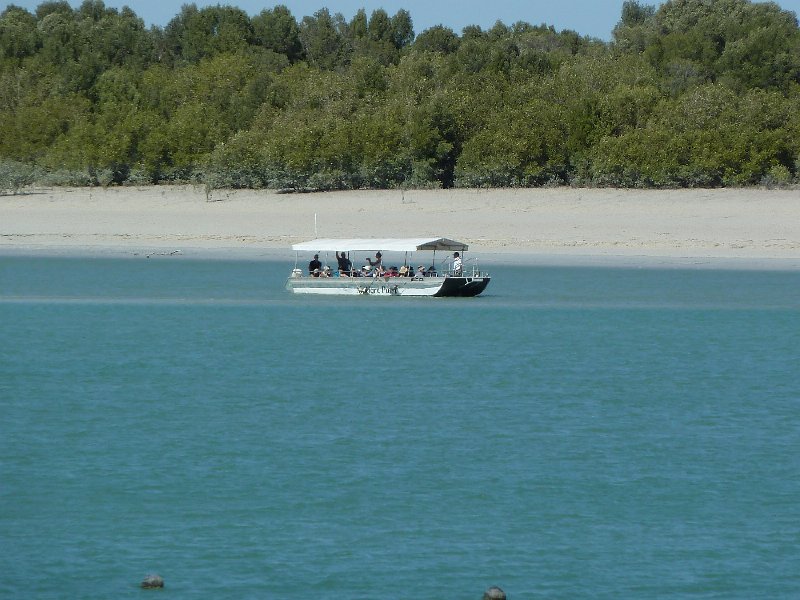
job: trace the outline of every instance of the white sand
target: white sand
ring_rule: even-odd
[[[366,191],[307,194],[278,194],[268,191],[216,191],[209,202],[202,187],[187,186],[112,188],[47,189],[24,195],[0,196],[0,253],[78,253],[119,255],[164,254],[265,257],[281,259],[294,256],[290,244],[318,237],[409,237],[442,236],[470,243],[470,249],[499,260],[575,264],[701,264],[800,269],[800,191],[750,189],[657,191],[567,188],[522,190]]]

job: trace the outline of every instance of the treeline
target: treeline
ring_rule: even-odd
[[[323,189],[409,187],[585,185],[625,187],[783,185],[800,181],[800,32],[795,14],[771,4],[741,0],[671,0],[656,8],[628,0],[609,43],[543,25],[496,23],[489,31],[470,25],[459,34],[441,25],[415,34],[409,12],[359,11],[350,21],[325,9],[297,20],[284,5],[250,16],[234,6],[185,7],[166,27],[147,28],[133,10],[108,8],[99,0],[87,0],[76,10],[63,1],[41,3],[33,13],[11,4],[0,14],[0,188],[15,189],[36,182],[54,185],[103,185],[193,181],[216,187]]]

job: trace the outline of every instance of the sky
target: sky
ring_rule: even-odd
[[[389,0],[385,1],[357,0],[265,0],[193,0],[200,7],[219,4],[235,6],[242,9],[252,16],[277,4],[285,4],[298,21],[304,16],[310,15],[325,6],[333,13],[341,13],[349,21],[360,8],[366,9],[368,15],[375,9],[382,8],[392,15],[402,8],[410,12],[417,34],[434,25],[444,25],[459,33],[468,25],[478,25],[487,30],[499,20],[508,25],[518,21],[524,21],[534,25],[544,24],[554,26],[557,30],[570,29],[582,35],[599,38],[607,41],[611,39],[611,32],[620,18],[623,0],[456,0],[449,2],[426,0]],[[189,0],[104,0],[106,6],[120,8],[127,4],[148,25],[165,26]],[[778,6],[800,15],[800,0],[778,0]],[[16,0],[11,3],[33,11],[42,0]],[[644,4],[660,5],[658,0],[640,0]],[[82,0],[68,0],[72,6],[79,6]],[[4,8],[10,3],[0,0],[0,5]]]

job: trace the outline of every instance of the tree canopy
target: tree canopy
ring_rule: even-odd
[[[0,188],[13,189],[33,180],[55,184],[135,184],[197,180],[213,187],[260,187],[310,189],[574,185],[657,187],[786,184],[800,180],[800,33],[796,16],[774,4],[735,0],[670,0],[657,7],[626,0],[609,43],[543,25],[498,22],[488,30],[472,25],[458,33],[442,24],[415,34],[410,13],[360,10],[349,20],[325,8],[299,19],[281,4],[251,16],[237,7],[185,5],[165,27],[148,27],[130,8],[107,8],[101,0],[86,0],[75,10],[65,1],[45,1],[33,12],[11,4],[0,13]]]

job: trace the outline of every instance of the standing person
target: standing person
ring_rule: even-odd
[[[375,259],[374,261],[367,257],[366,260],[370,266],[374,269],[382,270],[382,254],[379,250],[375,255]]]
[[[352,269],[352,263],[346,255],[345,252],[341,252],[341,256],[337,251],[336,254],[340,273],[341,272],[345,274],[345,275],[349,276]]]
[[[321,271],[322,265],[319,259],[319,255],[315,254],[313,259],[310,262],[308,267],[309,275],[313,275],[316,269],[317,272]]]
[[[462,260],[460,256],[459,252],[455,252],[453,259],[453,276],[461,276],[462,272]]]

